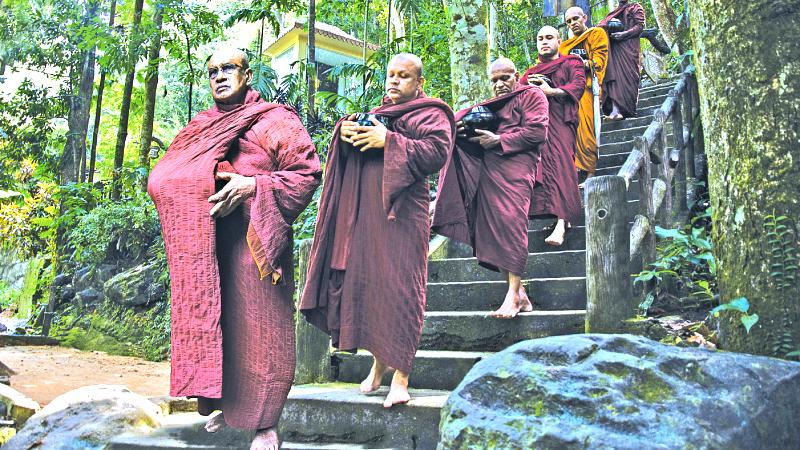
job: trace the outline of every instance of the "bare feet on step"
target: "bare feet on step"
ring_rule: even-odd
[[[533,310],[531,303],[525,292],[524,288],[521,287],[517,292],[508,292],[503,303],[499,309],[491,313],[492,317],[507,319],[515,318],[520,312],[529,312]]]
[[[262,430],[258,430],[249,450],[279,450],[280,444],[278,436],[274,427]]]
[[[222,411],[216,415],[210,418],[207,422],[204,427],[207,432],[211,433],[215,433],[221,429],[228,427],[224,419]]]
[[[566,231],[566,227],[564,219],[559,219],[556,224],[554,228],[552,233],[545,239],[545,243],[546,243],[552,246],[561,246],[564,242],[565,235]]]
[[[359,388],[360,392],[365,394],[373,392],[380,388],[383,376],[392,369],[373,358],[373,364],[369,374],[361,383]]]
[[[384,408],[390,408],[394,405],[408,403],[411,398],[408,389],[408,379],[409,375],[397,370],[394,374],[389,392],[383,404]]]

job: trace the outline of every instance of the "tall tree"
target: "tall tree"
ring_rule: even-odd
[[[489,52],[488,36],[489,6],[489,0],[448,0],[447,7],[451,22],[449,35],[450,51],[452,96],[454,109],[460,109],[490,97],[488,74]]]
[[[725,302],[745,296],[750,304],[749,315],[758,314],[759,320],[748,334],[737,313],[722,313],[720,341],[729,350],[780,356],[800,346],[800,292],[798,280],[798,231],[800,208],[797,198],[800,187],[800,104],[797,99],[800,87],[800,48],[787,31],[800,29],[800,17],[795,0],[693,0],[691,8],[691,31],[708,161],[709,192],[713,209],[713,236],[721,300]]]
[[[307,72],[307,100],[308,106],[306,126],[312,127],[315,122],[315,109],[314,102],[316,91],[316,26],[316,4],[315,0],[309,0],[308,13],[308,29]]]
[[[106,72],[101,69],[100,79],[97,92],[95,114],[92,134],[91,147],[89,153],[89,166],[86,180],[90,183],[93,183],[96,162],[97,148],[102,107],[104,90],[105,86]],[[110,8],[109,23],[109,29],[113,28],[116,12],[116,0],[112,0]]]
[[[95,46],[81,52],[80,65],[72,71],[78,73],[78,79],[77,88],[71,83],[74,94],[69,97],[68,132],[65,147],[60,164],[60,175],[62,183],[80,181],[80,167],[86,152],[86,141],[93,89],[95,57]],[[98,1],[93,1],[86,4],[86,11],[82,22],[84,26],[88,26],[97,15]]]
[[[149,169],[150,153],[150,149],[153,138],[153,126],[158,82],[161,42],[161,32],[163,20],[163,6],[157,3],[153,17],[153,24],[154,30],[148,53],[148,62],[147,71],[145,77],[145,95],[144,114],[141,132],[139,155],[139,167],[145,171],[145,175],[142,178],[141,186],[143,190],[147,190],[147,178],[146,174]]]
[[[685,20],[678,21],[678,16],[676,13],[671,0],[650,0],[654,15],[660,31],[661,35],[669,46],[674,48],[677,44],[678,51],[682,54],[686,49],[686,43],[681,38],[686,39],[685,34],[687,29]]]
[[[128,130],[129,116],[131,105],[133,86],[135,75],[135,67],[138,60],[139,54],[138,48],[140,43],[139,28],[141,23],[143,6],[143,0],[135,0],[132,27],[129,34],[128,59],[127,71],[123,92],[119,123],[118,127],[113,170],[112,189],[112,198],[118,199],[121,191],[121,174],[124,160],[125,146],[127,140]]]

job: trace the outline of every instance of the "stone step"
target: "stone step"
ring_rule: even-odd
[[[637,111],[636,117],[652,117],[655,111],[660,108],[660,104],[656,106],[652,106],[642,107],[638,108]]]
[[[640,98],[644,98],[661,95],[665,95],[673,89],[677,83],[673,82],[668,82],[666,83],[662,83],[655,85],[650,86],[640,89],[639,94]]]
[[[507,290],[506,281],[478,281],[431,283],[427,283],[427,300],[426,311],[484,310],[491,311],[497,309],[502,303]],[[523,284],[536,310],[571,310],[586,309],[586,283],[584,277],[561,277],[559,278],[535,278],[523,280]]]
[[[649,125],[652,121],[654,117],[642,116],[644,117],[639,117],[622,120],[616,120],[612,121],[607,119],[603,120],[601,128],[602,132],[610,131],[614,131],[627,128],[645,126]]]
[[[633,139],[627,141],[610,143],[602,141],[602,135],[601,138],[602,145],[601,143],[599,150],[600,158],[607,154],[631,153],[634,143]]]
[[[661,106],[667,98],[667,95],[659,95],[657,96],[652,96],[643,98],[639,98],[637,105],[637,109],[642,108],[654,106]]]
[[[451,390],[457,386],[474,364],[493,353],[485,352],[475,352],[419,350],[415,357],[413,369],[409,381],[410,387],[418,389],[428,389]],[[336,379],[341,382],[352,383],[360,383],[370,371],[373,360],[372,355],[366,351],[360,351],[356,354],[340,352],[334,353],[332,360]],[[387,373],[382,381],[386,385],[391,384],[392,373]]]
[[[616,166],[620,166],[624,164],[631,152],[626,152],[607,154],[603,154],[601,150],[601,152],[597,162],[597,169],[602,168]]]
[[[279,435],[286,441],[281,448],[286,449],[314,449],[325,450],[342,449],[433,449],[438,441],[438,426],[440,411],[449,391],[411,389],[412,400],[406,405],[399,405],[387,410],[383,408],[382,402],[389,389],[384,386],[373,395],[363,395],[358,390],[358,385],[339,383],[293,386],[285,406],[279,425]],[[208,419],[194,413],[180,413],[167,416],[163,420],[164,426],[150,434],[130,433],[118,436],[106,448],[115,450],[174,449],[188,449],[239,450],[249,448],[253,433],[227,428],[212,434],[205,432],[203,426]]]
[[[491,352],[498,351],[523,340],[559,335],[584,333],[584,324],[585,310],[565,310],[563,311],[536,311],[519,314],[515,319],[503,319],[492,317],[488,311],[426,312],[420,345],[421,350],[447,350]]]
[[[551,234],[551,230],[531,229],[528,233],[528,249],[529,253],[540,253],[553,252],[567,250],[580,250],[585,249],[585,231],[583,226],[575,226],[568,233],[563,244],[557,247],[545,243],[544,240]],[[474,256],[472,248],[468,245],[457,242],[451,240],[448,244],[447,258],[470,258]]]
[[[575,277],[585,276],[585,250],[567,250],[563,251],[540,253],[530,253],[528,257],[525,275],[538,278]],[[449,258],[428,261],[428,282],[464,282],[487,281],[502,281],[506,278],[500,273],[479,266],[476,258]]]
[[[601,136],[601,142],[604,144],[608,144],[622,142],[631,141],[638,137],[642,136],[647,128],[647,126],[641,126],[639,127],[627,128],[619,130],[604,132]]]

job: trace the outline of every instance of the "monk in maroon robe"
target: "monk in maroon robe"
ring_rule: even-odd
[[[207,422],[206,429],[212,433],[224,425],[258,431],[250,449],[278,450],[279,441],[275,429],[294,377],[295,349],[292,299],[293,295],[292,222],[309,203],[322,175],[314,145],[295,112],[288,107],[263,101],[249,86],[252,76],[245,53],[237,50],[220,50],[209,59],[208,70],[214,107],[195,116],[176,137],[149,177],[148,190],[159,212],[170,272],[172,320],[171,395],[197,397],[200,414],[207,415],[216,410],[223,411]]]
[[[395,369],[389,393],[384,402],[385,407],[409,401],[408,379],[421,334],[424,313],[429,231],[429,195],[427,177],[439,171],[452,151],[456,126],[451,109],[441,100],[426,97],[423,92],[422,62],[413,54],[398,54],[387,65],[386,94],[383,105],[371,111],[389,120],[388,127],[373,118],[371,126],[358,125],[351,116],[337,124],[330,147],[306,282],[300,308],[309,322],[330,334],[333,345],[342,350],[367,349],[375,358],[370,373],[361,384],[361,391],[366,393],[377,390],[385,373]]]
[[[519,75],[512,61],[504,58],[495,61],[490,68],[492,87],[495,97],[479,104],[490,109],[497,118],[493,130],[475,129],[476,137],[468,137],[466,128],[461,120],[473,107],[467,108],[456,114],[457,132],[456,149],[439,177],[439,189],[433,222],[433,231],[471,246],[481,266],[505,273],[508,283],[508,290],[502,306],[491,315],[502,318],[514,318],[519,312],[532,311],[532,305],[521,283],[528,256],[528,214],[540,148],[547,138],[548,116],[548,102],[542,91],[532,86],[519,86]]]
[[[603,87],[604,107],[610,119],[619,120],[636,115],[640,77],[640,37],[645,25],[645,11],[641,5],[625,0],[620,0],[618,7],[604,18],[597,26],[606,28],[610,19],[618,19],[623,23],[624,31],[611,32],[609,36],[610,40],[610,55]]]
[[[547,96],[549,103],[549,124],[548,139],[541,156],[542,176],[541,184],[534,189],[529,215],[533,217],[553,217],[557,219],[552,232],[544,241],[550,245],[559,246],[563,244],[567,225],[576,222],[580,213],[581,204],[577,173],[574,162],[574,156],[578,119],[578,108],[586,83],[584,66],[580,57],[573,55],[559,55],[560,38],[557,29],[547,26],[541,29],[537,35],[537,46],[539,54],[539,63],[527,70],[522,76],[521,83],[537,86]]]

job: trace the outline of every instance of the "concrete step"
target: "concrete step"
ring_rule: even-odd
[[[420,345],[420,349],[472,351],[498,351],[523,340],[559,335],[583,333],[585,310],[567,310],[563,311],[537,311],[522,313],[513,319],[503,319],[491,317],[489,311],[426,312]]]
[[[426,350],[419,350],[416,355],[412,372],[409,381],[410,387],[418,389],[428,389],[451,390],[457,386],[474,364],[493,353],[485,352],[473,352]],[[373,360],[372,355],[366,351],[360,351],[356,354],[340,352],[334,353],[332,362],[335,369],[336,379],[341,382],[352,383],[360,383],[369,373]],[[387,373],[383,380],[384,385],[391,384],[392,373]]]
[[[644,117],[628,118],[630,119],[612,121],[607,119],[603,120],[601,129],[603,132],[610,131],[614,131],[626,128],[645,126],[649,125],[653,118],[645,116]]]
[[[525,275],[538,278],[579,277],[585,276],[585,250],[568,250],[563,251],[540,253],[529,253]],[[479,266],[476,258],[450,258],[438,260],[432,260],[428,262],[428,283],[455,282],[496,281],[502,281],[506,278],[500,273]]]
[[[641,98],[646,98],[654,96],[665,95],[673,89],[677,83],[673,82],[669,82],[650,86],[640,89],[639,94]]]
[[[600,157],[602,158],[604,154],[609,154],[630,153],[632,150],[634,142],[633,139],[627,140],[629,141],[611,143],[603,141],[601,135],[601,143],[599,150]]]
[[[625,152],[609,154],[603,154],[601,150],[601,152],[597,162],[597,169],[602,168],[616,166],[622,166],[625,162],[630,154],[630,152]]]
[[[469,281],[465,282],[427,283],[427,300],[426,311],[486,310],[492,311],[500,307],[503,301],[507,290],[506,281]],[[536,310],[547,310],[549,311],[586,309],[586,284],[584,277],[564,277],[562,278],[535,278],[523,280],[523,284]]]
[[[655,111],[660,108],[660,104],[656,106],[651,106],[641,107],[637,108],[637,112],[636,117],[652,117]]]
[[[306,385],[293,387],[283,411],[279,425],[279,434],[286,442],[281,448],[288,449],[374,449],[378,448],[419,449],[435,448],[438,438],[438,426],[440,409],[450,392],[437,390],[411,390],[412,400],[406,405],[398,405],[386,411],[381,404],[389,390],[384,386],[373,395],[360,394],[357,384],[333,383],[321,385]],[[180,413],[165,417],[163,421],[164,426],[150,434],[132,433],[122,435],[113,440],[107,448],[115,450],[174,449],[224,449],[237,450],[249,448],[253,433],[229,428],[210,434],[204,431],[203,426],[208,419],[194,413]]]
[[[583,226],[577,226],[568,232],[563,244],[557,247],[545,243],[544,240],[551,234],[551,230],[529,230],[528,235],[528,249],[529,253],[540,253],[553,252],[567,250],[580,250],[585,249],[585,231]],[[469,258],[473,257],[473,250],[471,246],[450,240],[452,241],[448,242],[447,258]]]
[[[606,131],[601,134],[601,142],[604,144],[609,144],[634,140],[637,137],[642,136],[647,128],[647,126],[639,126],[641,127],[626,128],[614,131]]]
[[[658,95],[656,96],[651,96],[643,98],[640,97],[637,104],[637,109],[646,107],[657,106],[661,106],[667,98],[667,95]]]

